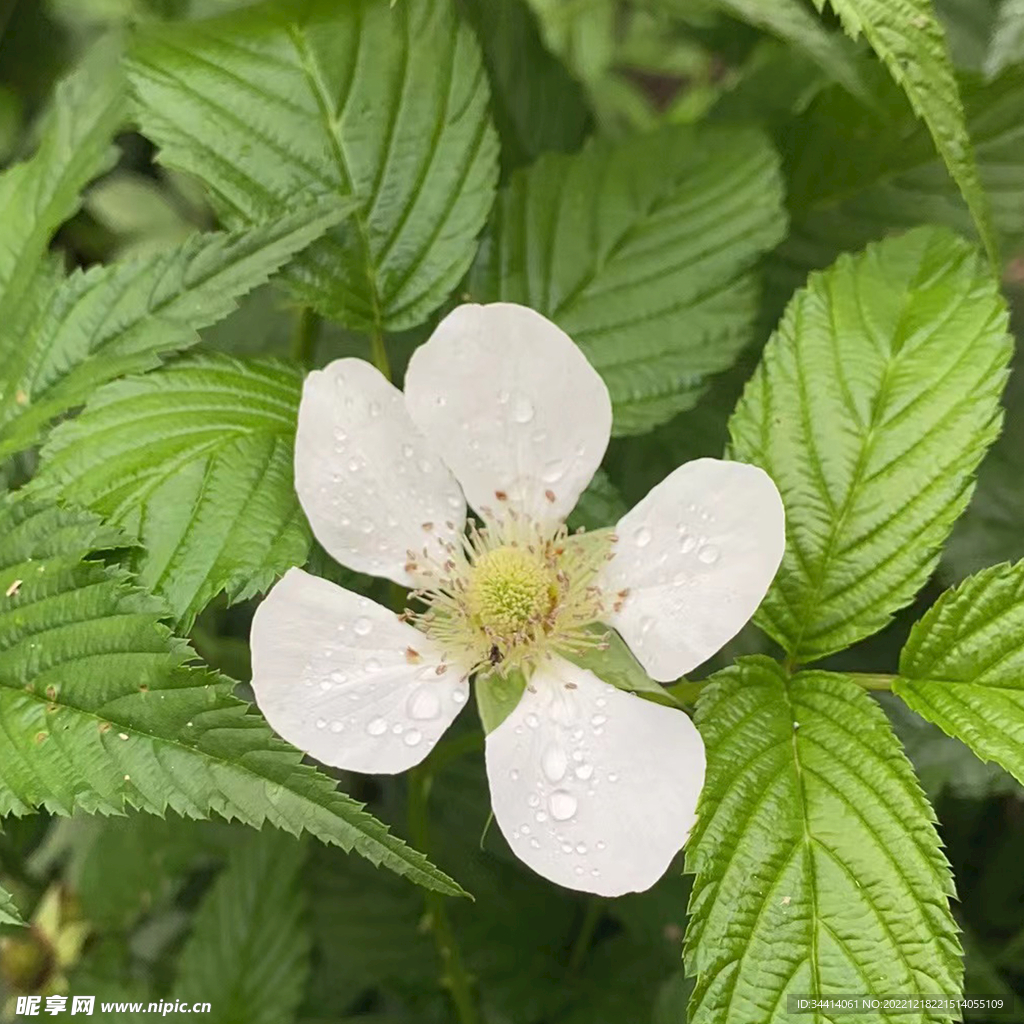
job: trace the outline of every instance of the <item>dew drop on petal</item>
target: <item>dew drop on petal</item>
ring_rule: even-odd
[[[527,395],[518,395],[513,404],[512,415],[514,420],[520,424],[525,424],[530,422],[534,419],[535,412],[533,404]]]
[[[520,772],[516,769],[512,768],[509,772],[509,776],[512,781],[517,781],[520,777]]]
[[[407,706],[408,713],[411,718],[424,721],[434,719],[439,715],[441,708],[440,699],[435,690],[427,686],[422,686],[413,692],[408,701]]]
[[[340,721],[336,720],[331,723],[330,728],[331,732],[337,734],[343,731],[345,725]]]
[[[405,728],[403,724],[399,722],[392,727],[392,731],[394,735],[401,735],[404,731]]]
[[[556,744],[552,744],[545,751],[542,757],[542,768],[545,775],[551,782],[559,782],[566,774],[568,761],[565,751]]]
[[[347,681],[347,677],[344,672],[334,671],[330,675],[331,682],[341,685]]]
[[[536,714],[531,712],[526,715],[525,720],[526,724],[531,728],[537,728],[539,725],[539,720]]]
[[[697,545],[697,539],[693,536],[688,534],[682,538],[681,547],[681,552],[684,554],[688,554],[692,552]]]
[[[548,805],[551,815],[555,820],[562,821],[572,818],[578,808],[578,801],[573,795],[565,790],[556,790],[548,797]]]
[[[360,636],[366,636],[371,632],[372,626],[370,620],[365,617],[360,617],[355,621],[353,628],[355,633]]]
[[[404,735],[404,743],[408,746],[412,747],[418,745],[422,739],[422,734],[419,730],[411,729]]]
[[[609,782],[615,783],[619,780],[619,776],[613,772],[614,773],[609,773],[607,777]]]
[[[531,838],[530,844],[533,849],[539,849],[541,844],[540,844],[539,840],[535,838]]]
[[[541,478],[545,483],[555,483],[562,479],[564,475],[565,469],[563,462],[559,459],[548,462],[542,471]]]
[[[451,698],[453,702],[458,705],[461,705],[465,703],[467,699],[467,695],[465,691],[460,689],[458,689],[452,692]]]
[[[588,850],[584,843],[581,842],[576,845],[575,850],[577,854],[583,856],[587,854]]]
[[[635,531],[633,537],[636,546],[642,548],[647,546],[650,542],[652,538],[651,530],[646,526],[640,526]]]
[[[599,727],[603,725],[607,722],[607,716],[600,714],[594,714],[591,719],[591,724],[596,727]]]
[[[402,454],[407,458],[412,458],[414,454],[414,449],[412,445],[405,443],[402,447]]]
[[[364,670],[369,673],[378,672],[381,668],[381,662],[375,658],[369,658],[364,664]]]
[[[594,770],[592,765],[588,764],[582,764],[577,766],[574,773],[577,778],[584,781],[590,779]]]
[[[596,846],[599,851],[603,851],[606,847],[606,843],[603,841],[598,841]]]
[[[709,544],[701,548],[698,554],[698,558],[703,564],[712,565],[716,563],[720,556],[720,550],[714,545]]]
[[[540,823],[546,822],[548,818],[548,814],[542,810],[538,810],[535,814],[535,820]]]
[[[321,718],[316,720],[316,727],[319,729],[324,729],[327,725],[326,719]]]

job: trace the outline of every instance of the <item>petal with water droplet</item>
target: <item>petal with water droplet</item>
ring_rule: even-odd
[[[422,761],[462,708],[469,686],[459,678],[463,673],[455,667],[439,676],[436,671],[442,653],[425,636],[380,605],[299,569],[290,570],[257,608],[251,632],[253,673],[252,684],[258,706],[279,735],[325,764],[360,772],[389,774],[403,771]],[[338,630],[339,622],[370,627]],[[420,657],[411,663],[407,655],[411,647]]]
[[[697,667],[740,631],[763,599],[781,562],[785,544],[785,525],[782,501],[771,477],[755,466],[713,459],[699,459],[680,466],[619,521],[615,532],[619,539],[603,575],[602,586],[612,594],[629,591],[604,620],[618,630],[650,677],[663,682],[673,680]]]
[[[410,585],[413,579],[405,568],[408,550],[420,551],[426,541],[421,524],[434,523],[429,542],[436,545],[461,532],[465,521],[465,501],[457,483],[409,417],[402,394],[364,359],[340,359],[306,377],[300,404],[295,449],[295,489],[316,537],[334,558],[351,568]]]
[[[534,871],[563,886],[610,896],[647,889],[660,878],[692,828],[705,765],[703,742],[689,718],[681,711],[657,704],[617,689],[610,690],[593,673],[556,657],[536,671],[518,706],[486,739],[487,771],[496,821],[516,854]],[[522,822],[532,812],[536,844],[524,841]],[[528,715],[538,720],[538,728],[522,728]],[[598,735],[591,724],[595,716],[603,719]]]
[[[475,509],[489,509],[499,519],[511,508],[527,512],[541,523],[565,519],[600,464],[611,432],[611,405],[606,386],[577,346],[561,329],[533,310],[510,303],[460,306],[444,319],[427,342],[413,353],[406,376],[406,399],[411,416],[451,468]],[[436,399],[440,394],[448,399],[440,406]]]

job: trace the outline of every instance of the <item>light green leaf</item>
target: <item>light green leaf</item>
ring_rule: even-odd
[[[613,630],[598,629],[594,630],[596,635],[605,637],[603,650],[596,647],[567,656],[571,662],[594,673],[602,680],[626,691],[644,694],[656,702],[672,706],[682,706],[681,702],[664,686],[649,677],[620,636]]]
[[[995,761],[1024,784],[1024,571],[1024,562],[1012,566],[1002,565],[983,570],[945,593],[913,629],[900,658],[900,674],[892,689],[913,710],[961,741],[984,761]]]
[[[40,146],[32,158],[0,173],[0,324],[12,333],[25,315],[31,293],[39,282],[52,274],[50,262],[45,259],[50,241],[59,226],[79,209],[83,188],[112,165],[117,155],[111,141],[126,117],[123,78],[119,70],[117,46],[109,42],[94,49],[80,66],[58,85],[51,110],[40,127]],[[0,384],[0,395],[7,396],[11,383]]]
[[[575,156],[549,155],[514,175],[498,202],[493,236],[477,268],[472,287],[475,299],[513,301],[528,305],[554,320],[573,337],[608,384],[614,407],[614,431],[618,434],[640,433],[695,404],[711,375],[729,366],[750,338],[759,293],[754,267],[759,257],[782,237],[785,223],[778,163],[766,139],[754,130],[676,127],[616,144],[599,140]]]
[[[785,160],[789,173],[789,202],[792,213],[791,234],[768,263],[768,278],[779,309],[810,271],[830,264],[840,252],[856,250],[900,227],[940,223],[969,235],[975,228],[963,199],[936,154],[930,135],[912,114],[899,90],[880,73],[873,76],[874,105],[869,109],[838,88],[825,91],[805,113],[780,131],[786,142]],[[968,75],[961,79],[965,110],[982,182],[993,208],[995,226],[1006,248],[1015,249],[1024,237],[1024,137],[1019,130],[1020,111],[1024,102],[1024,68],[1015,68],[989,83]]]
[[[895,4],[888,0],[813,0],[820,11],[828,2],[839,16],[847,32],[855,38],[862,32],[906,94],[915,112],[923,119],[948,170],[963,195],[992,264],[999,266],[998,243],[992,222],[991,207],[978,173],[960,94],[942,27],[936,17],[930,0],[905,0]]]
[[[356,329],[397,331],[420,323],[448,297],[467,270],[492,201],[497,172],[497,139],[487,113],[488,91],[479,51],[469,28],[459,24],[451,4],[422,0],[349,0],[309,0],[301,4],[275,0],[216,19],[146,31],[128,61],[143,130],[161,149],[160,161],[203,180],[223,218],[233,225],[254,224],[292,203],[297,192],[327,193],[356,200],[354,217],[313,248],[288,271],[287,279],[302,301]]]
[[[10,331],[0,325],[0,372],[10,383],[0,401],[0,457],[38,443],[40,431],[56,416],[84,402],[97,387],[119,376],[155,367],[163,354],[191,346],[199,340],[197,330],[223,318],[236,308],[235,300],[263,282],[293,256],[339,220],[346,208],[331,198],[291,212],[249,231],[197,235],[176,249],[144,258],[98,267],[56,283],[26,332]]]
[[[485,733],[493,732],[508,716],[518,704],[526,687],[526,679],[520,670],[511,670],[506,673],[500,672],[479,673],[475,678],[473,688],[479,715]]]
[[[787,510],[787,545],[782,567],[755,620],[799,662],[823,657],[883,628],[896,610],[909,603],[934,569],[940,548],[969,499],[976,467],[999,431],[999,400],[1011,351],[1005,308],[996,285],[971,246],[942,229],[919,229],[871,246],[859,256],[843,256],[829,270],[814,274],[790,304],[730,422],[733,457],[762,466],[776,480]]]
[[[301,376],[297,369],[267,361],[242,362],[227,356],[209,355],[180,362],[140,377],[115,382],[97,392],[79,417],[59,427],[42,453],[40,470],[32,486],[60,494],[63,499],[88,506],[138,540],[143,548],[130,563],[147,589],[161,597],[174,617],[187,629],[195,615],[221,590],[234,602],[263,591],[289,566],[305,564],[312,538],[294,492],[292,459]]]
[[[884,714],[860,687],[838,675],[807,671],[790,678],[769,658],[750,658],[715,676],[701,694],[696,719],[707,746],[708,770],[696,827],[687,847],[687,870],[695,873],[686,943],[686,964],[697,981],[690,1003],[690,1024],[782,1024],[794,1019],[787,1006],[788,994],[952,995],[960,989],[961,969],[956,928],[946,900],[954,890],[929,807]],[[872,1020],[947,1021],[956,1015],[937,1010],[896,1016],[877,1014]],[[810,1024],[834,1020],[832,1012],[801,1014]]]
[[[984,66],[987,74],[994,77],[1009,66],[1024,62],[1024,0],[1002,0]]]
[[[196,819],[216,813],[258,827],[266,823],[296,834],[305,831],[444,893],[462,894],[459,886],[399,840],[352,799],[337,791],[333,780],[301,762],[301,754],[273,735],[264,720],[231,694],[233,682],[206,669],[191,666],[195,654],[161,624],[159,603],[127,581],[123,571],[84,559],[91,550],[116,546],[119,536],[88,513],[8,499],[0,505],[0,714],[7,727],[0,733],[0,814],[24,814],[39,808],[66,815],[78,807],[89,813],[119,814],[131,807],[162,815],[168,810]]]
[[[9,893],[0,885],[0,926],[6,925],[11,926],[21,926],[25,923],[10,893]]]
[[[257,1024],[289,1024],[294,1021],[309,971],[310,938],[305,918],[306,902],[300,882],[306,859],[304,845],[290,836],[271,832],[253,833],[230,854],[226,865],[196,912],[193,931],[181,954],[173,997],[185,1003],[208,1002],[214,1006],[219,1020]]]

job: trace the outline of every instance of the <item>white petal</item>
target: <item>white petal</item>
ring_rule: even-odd
[[[368,362],[352,358],[338,360],[306,377],[299,411],[295,453],[296,492],[317,539],[336,560],[351,568],[409,585],[413,582],[404,567],[409,549],[416,551],[461,532],[465,522],[466,503],[450,471],[434,453],[409,416],[402,395]]]
[[[516,855],[537,873],[565,887],[611,896],[647,889],[659,879],[685,841],[694,822],[705,769],[704,745],[694,725],[683,712],[656,704],[602,682],[592,673],[557,657],[535,673],[517,708],[486,739],[487,770],[495,819]]]
[[[514,506],[542,522],[558,522],[568,515],[599,465],[611,434],[611,405],[606,386],[580,350],[562,330],[535,311],[515,304],[499,303],[488,305],[462,305],[446,317],[423,347],[414,352],[406,376],[406,399],[413,418],[455,473],[469,501],[477,510],[489,509],[500,519],[503,509]]]
[[[616,526],[618,541],[603,577],[603,586],[612,592],[629,591],[619,610],[604,620],[617,629],[650,676],[659,681],[674,680],[705,661],[737,633],[751,617],[765,595],[782,560],[785,542],[784,508],[772,479],[756,466],[702,458],[682,465],[654,488]]]
[[[360,772],[389,774],[403,771],[423,760],[466,703],[468,686],[454,667],[439,677],[436,672],[441,653],[421,633],[375,602],[294,568],[279,581],[256,610],[251,633],[253,685],[257,703],[270,725],[285,739],[325,764]],[[423,659],[411,665],[407,647],[418,653]]]

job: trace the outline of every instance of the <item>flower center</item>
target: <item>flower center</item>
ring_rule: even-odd
[[[603,635],[586,628],[602,617],[606,602],[596,580],[611,551],[611,531],[570,536],[563,525],[554,530],[534,523],[524,515],[511,515],[505,521],[480,527],[472,525],[459,544],[445,542],[433,535],[422,552],[410,552],[406,568],[421,584],[410,596],[418,607],[407,610],[404,616],[442,648],[444,667],[451,663],[467,676],[481,669],[529,669],[552,653],[568,654],[601,644]]]
[[[530,627],[540,625],[557,600],[558,590],[551,569],[539,555],[516,547],[504,546],[482,553],[473,565],[469,576],[466,594],[467,605],[471,615],[485,631],[508,635],[525,633]]]

